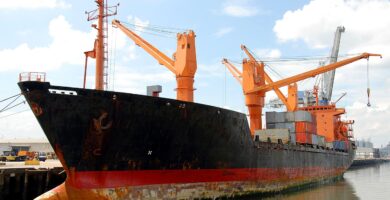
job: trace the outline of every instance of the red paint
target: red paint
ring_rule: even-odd
[[[296,132],[308,132],[312,134],[316,134],[317,131],[316,126],[316,122],[315,120],[312,122],[295,122],[295,128]]]
[[[208,182],[244,181],[266,182],[276,180],[288,180],[312,178],[332,176],[343,173],[344,168],[336,169],[330,169],[318,167],[311,168],[285,168],[281,169],[267,168],[262,168],[252,169],[248,168],[232,169],[217,169],[171,170],[140,170],[118,171],[98,171],[74,172],[67,181],[74,187],[90,189],[95,188],[109,188],[131,186],[136,186],[160,184],[187,183]]]
[[[311,144],[312,142],[312,137],[311,133],[307,132],[296,132],[296,141],[297,143],[306,144]]]

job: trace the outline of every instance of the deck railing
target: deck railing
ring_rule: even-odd
[[[44,72],[23,72],[19,74],[19,82],[29,81],[33,81],[44,82],[46,81],[46,73]]]

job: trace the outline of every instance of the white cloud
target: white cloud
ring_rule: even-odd
[[[331,1],[323,0],[314,0],[300,9],[288,11],[284,14],[283,18],[277,21],[274,27],[274,31],[281,42],[299,40],[303,40],[309,47],[316,48],[322,48],[332,46],[333,34],[337,26],[345,26],[346,31],[342,36],[342,47],[347,47],[351,50],[363,46],[379,46],[378,42],[389,42],[390,38],[386,37],[390,34],[388,27],[390,23],[390,18],[387,17],[390,10],[390,2],[385,0],[370,1],[364,0],[348,0],[350,1],[338,0]]]
[[[262,59],[263,58],[279,58],[281,57],[281,53],[279,49],[255,49],[255,52],[253,52],[257,55],[256,56]]]
[[[257,15],[259,12],[259,10],[255,7],[254,6],[249,4],[250,0],[227,0],[224,4],[222,10],[223,13],[230,16],[237,17],[249,17]]]
[[[0,67],[0,72],[9,71],[46,71],[55,70],[67,65],[84,65],[84,52],[93,49],[93,44],[96,37],[96,30],[92,29],[89,33],[74,29],[64,16],[60,15],[49,22],[49,35],[51,39],[50,45],[33,47],[27,43],[23,43],[12,49],[0,49],[0,59],[3,63]],[[127,59],[135,59],[135,44],[129,45],[131,41],[122,33],[118,30],[112,31],[112,26],[108,26],[108,33],[113,35],[109,41],[109,51],[113,50],[112,45],[114,45],[116,50],[127,49],[126,55]],[[23,55],[23,59],[19,59],[21,55]]]
[[[134,28],[136,33],[139,34],[147,28],[149,27],[150,22],[147,20],[144,21],[137,17],[133,16],[131,16],[131,15],[127,17],[127,21],[135,27],[127,27],[130,28]]]
[[[0,4],[0,10],[3,9],[10,9],[14,10],[25,9],[34,9],[47,8],[51,9],[56,8],[69,8],[72,6],[71,5],[62,0],[2,0]]]
[[[205,64],[198,64],[198,70],[196,76],[198,78],[217,77],[223,77],[224,75],[225,67],[220,61],[219,63]],[[236,66],[240,68],[242,66]]]
[[[337,26],[343,25],[347,30],[342,34],[341,43],[340,54],[347,54],[363,52],[380,53],[384,55],[384,59],[374,58],[370,58],[371,100],[372,108],[367,108],[367,95],[365,89],[367,87],[366,78],[366,61],[362,61],[356,62],[348,66],[338,69],[336,73],[335,86],[333,93],[335,97],[342,92],[346,91],[347,95],[340,104],[353,105],[346,108],[348,117],[356,120],[355,129],[355,136],[358,138],[371,138],[376,145],[389,143],[390,137],[387,132],[390,132],[390,124],[387,123],[390,110],[390,96],[386,95],[390,92],[386,84],[389,80],[390,72],[387,68],[390,64],[390,58],[385,55],[390,55],[390,28],[390,19],[387,14],[390,13],[390,1],[384,0],[377,0],[373,1],[363,0],[336,0],[332,1],[324,0],[313,0],[306,5],[299,9],[288,11],[284,14],[283,18],[277,21],[274,27],[274,31],[277,37],[280,42],[288,42],[303,41],[309,48],[318,49],[330,48],[333,43],[334,32]]]
[[[367,107],[365,102],[361,102],[357,101],[351,106],[346,108],[347,110],[348,117],[355,120],[354,128],[355,128],[354,134],[356,139],[370,139],[374,142],[375,146],[380,147],[380,145],[386,145],[390,141],[390,137],[389,133],[390,127],[387,122],[388,116],[390,116],[390,106],[387,104],[381,104],[371,107]]]
[[[23,106],[27,111],[12,115],[12,114],[17,112],[6,111],[0,114],[0,126],[2,127],[0,131],[0,138],[39,138],[45,137],[42,130],[34,115],[27,105]]]
[[[220,29],[215,33],[215,37],[216,36],[219,38],[233,31],[233,28],[231,27],[225,27]]]
[[[157,85],[155,84],[163,85],[169,83],[175,82],[175,76],[169,71],[164,69],[160,66],[155,66],[143,67],[146,68],[150,68],[155,69],[153,73],[147,72],[143,70],[139,69],[133,69],[130,67],[118,66],[116,70],[115,79],[115,91],[128,92],[146,95],[146,86],[151,85]],[[175,88],[169,88],[173,90]]]
[[[32,47],[28,44],[24,43],[12,49],[4,49],[0,50],[0,60],[2,60],[2,66],[0,67],[0,71],[47,71],[57,69],[66,64],[82,64],[84,61],[84,56],[83,51],[92,50],[95,33],[92,31],[88,33],[73,29],[70,23],[66,20],[64,16],[59,16],[50,21],[49,28],[49,35],[52,40],[48,46],[36,47]],[[23,55],[23,59],[19,59],[21,55]]]
[[[236,17],[245,17],[254,16],[258,13],[257,9],[250,7],[234,5],[228,5],[223,8],[225,14]]]

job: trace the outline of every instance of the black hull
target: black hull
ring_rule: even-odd
[[[339,176],[351,165],[354,153],[352,149],[347,152],[339,152],[302,146],[273,144],[256,142],[252,140],[246,116],[241,113],[202,104],[179,101],[170,99],[123,93],[53,86],[48,83],[34,82],[20,82],[19,85],[47,137],[66,169],[75,172],[123,171],[172,170],[251,169],[315,169],[320,171],[314,176]]]

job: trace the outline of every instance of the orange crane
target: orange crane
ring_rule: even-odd
[[[296,84],[296,82],[312,77],[325,72],[333,70],[356,61],[365,58],[367,59],[371,56],[382,56],[379,54],[363,53],[363,54],[318,68],[310,71],[306,72],[284,79],[275,82],[267,81],[269,84],[265,84],[266,74],[264,71],[264,64],[260,63],[260,64],[256,61],[244,59],[243,62],[243,72],[240,74],[238,70],[232,65],[227,63],[225,58],[223,61],[229,70],[230,71],[234,71],[233,76],[238,77],[242,76],[242,81],[243,91],[246,98],[246,104],[248,107],[250,119],[250,130],[253,137],[255,130],[262,129],[262,124],[261,117],[262,109],[264,105],[264,101],[265,93],[269,91],[274,90],[278,88],[292,84]],[[288,101],[287,104],[291,104]],[[246,49],[245,47],[242,49]]]
[[[295,111],[297,107],[298,100],[297,99],[297,84],[295,83],[293,83],[288,85],[288,94],[287,99],[280,90],[279,87],[274,87],[273,89],[276,94],[280,100],[284,103],[287,109],[287,111]],[[258,63],[258,62],[255,58],[249,51],[245,45],[241,45],[241,48],[253,62]],[[264,75],[265,81],[269,84],[273,83],[273,81],[267,73],[263,70],[264,71]],[[264,63],[260,61],[262,68],[264,68]]]
[[[243,71],[242,73],[231,63],[226,59],[223,59],[222,63],[226,66],[243,88],[245,96],[245,103],[248,108],[250,119],[250,124],[251,130],[255,130],[260,129],[257,127],[261,127],[262,122],[261,117],[262,111],[262,107],[264,107],[264,102],[265,92],[258,92],[249,94],[245,94],[245,91],[251,89],[255,85],[260,86],[264,84],[261,80],[265,81],[269,84],[273,82],[269,76],[264,70],[264,63],[252,60],[243,59]],[[288,100],[282,93],[279,88],[275,87],[275,92],[278,96],[283,102],[286,106],[289,111],[294,111],[296,108],[296,106],[289,106],[297,103],[296,90],[297,92],[296,84],[292,84],[288,89],[296,92],[289,92]],[[262,80],[261,74],[264,73],[264,77]]]
[[[146,41],[138,35],[121,24],[121,22],[117,20],[113,20],[112,24],[117,27],[136,43],[136,44],[142,48],[159,62],[159,64],[163,65],[176,75],[177,89],[176,87],[177,95],[177,99],[184,101],[193,102],[194,81],[194,77],[197,69],[196,52],[195,45],[195,35],[194,31],[190,30],[185,33],[177,33],[177,49],[172,59],[167,56],[152,45]]]
[[[261,122],[262,107],[264,107],[264,102],[265,92],[256,92],[248,94],[244,92],[248,89],[251,89],[255,87],[258,87],[265,84],[264,71],[264,63],[259,63],[255,61],[251,60],[243,59],[243,69],[242,73],[232,64],[225,58],[222,62],[239,82],[243,89],[245,96],[245,103],[248,108],[250,119],[250,124],[251,132],[258,129],[261,125],[262,121]]]
[[[367,59],[371,56],[377,56],[382,57],[381,54],[363,53],[362,54],[351,58],[347,59],[334,63],[312,70],[303,73],[284,79],[280,80],[270,84],[254,88],[248,91],[247,92],[247,93],[251,93],[260,91],[267,92],[274,89],[272,88],[274,87],[282,87],[292,83],[295,83],[302,80],[318,75],[343,66],[359,60],[364,58]]]

